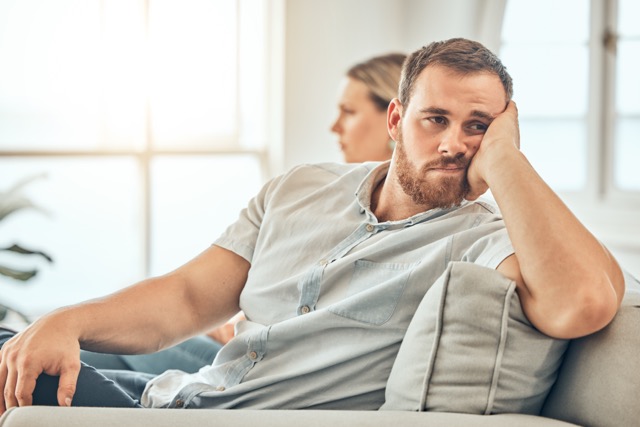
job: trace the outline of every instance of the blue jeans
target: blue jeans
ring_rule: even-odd
[[[158,375],[170,369],[177,369],[189,373],[194,373],[204,366],[211,364],[222,345],[206,336],[197,336],[173,347],[152,354],[136,355],[121,355],[97,353],[85,351],[81,351],[81,360],[89,365],[99,369],[122,370],[136,371]]]
[[[155,375],[131,371],[98,370],[82,362],[77,384],[76,391],[71,406],[104,407],[140,407],[140,398],[148,381],[152,379]],[[37,380],[33,396],[33,405],[57,406],[57,391],[59,378],[42,373]],[[0,331],[0,347],[14,335],[12,332]]]

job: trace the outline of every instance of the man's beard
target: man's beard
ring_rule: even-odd
[[[470,161],[463,156],[457,157],[442,157],[425,165],[420,173],[414,169],[407,156],[401,131],[399,131],[396,149],[397,153],[397,178],[403,190],[416,204],[428,207],[428,209],[439,208],[448,208],[460,205],[470,190],[466,170]],[[462,179],[458,176],[445,176],[438,179],[429,177],[431,168],[441,168],[453,165],[466,168]]]

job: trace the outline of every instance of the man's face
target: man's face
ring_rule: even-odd
[[[444,158],[434,160],[423,166],[419,174],[410,161],[406,152],[400,127],[396,149],[397,163],[397,178],[404,192],[411,197],[413,202],[418,205],[427,206],[431,209],[452,207],[460,204],[470,189],[466,175],[458,172],[467,168],[470,160],[464,157]],[[437,177],[431,171],[442,168],[446,170]]]
[[[440,66],[430,66],[423,70],[416,81],[412,96],[409,103],[400,116],[401,107],[397,100],[396,118],[392,110],[389,117],[390,131],[397,143],[396,151],[394,155],[396,177],[404,192],[411,197],[413,203],[424,206],[428,209],[439,207],[445,208],[460,204],[468,192],[467,169],[481,143],[485,132],[492,120],[506,108],[506,95],[500,80],[495,74],[479,73],[463,76]]]

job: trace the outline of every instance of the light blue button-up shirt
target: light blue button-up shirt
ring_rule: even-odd
[[[466,202],[453,209],[433,209],[400,221],[379,222],[370,209],[371,193],[388,172],[387,163],[304,165],[270,181],[242,212],[239,219],[214,243],[242,256],[251,263],[248,279],[240,298],[240,305],[249,320],[238,323],[236,336],[220,351],[212,364],[193,374],[173,370],[156,377],[147,386],[142,398],[143,406],[157,407],[378,409],[384,401],[385,384],[406,329],[421,299],[451,261],[466,261],[493,268],[513,252],[503,221],[496,207],[486,202]]]

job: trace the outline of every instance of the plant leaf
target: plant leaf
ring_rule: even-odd
[[[12,315],[16,316],[22,320],[25,324],[27,324],[31,323],[31,321],[28,317],[28,316],[13,308],[7,306],[3,304],[0,304],[0,322],[4,321],[7,317],[8,316]]]
[[[43,178],[47,174],[40,174],[38,175],[32,176],[22,180],[15,184],[15,185],[5,192],[0,192],[0,220],[1,220],[10,214],[24,208],[33,208],[41,211],[43,210],[34,204],[27,198],[19,194],[26,185],[35,180]]]
[[[44,257],[47,261],[52,262],[53,262],[52,258],[48,255],[45,253],[40,251],[36,251],[24,248],[16,244],[14,244],[10,247],[6,248],[0,248],[0,251],[9,251],[27,255],[38,255]]]
[[[37,270],[25,271],[18,270],[3,266],[0,265],[0,274],[20,281],[27,281],[33,277],[37,274]]]
[[[0,194],[0,220],[17,211],[22,209],[29,208],[37,208],[34,204],[24,197],[20,196],[14,195],[7,196],[6,194]]]

